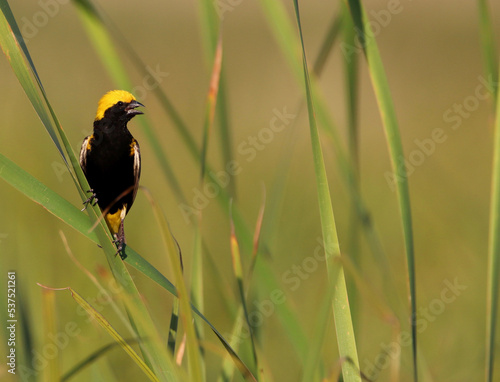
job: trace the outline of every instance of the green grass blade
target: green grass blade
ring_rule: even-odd
[[[184,280],[182,266],[176,243],[163,213],[158,206],[150,193],[145,192],[151,204],[162,234],[163,242],[169,259],[170,267],[173,271],[177,287],[177,296],[179,300],[180,308],[180,318],[187,336],[187,346],[189,370],[189,375],[190,381],[203,381],[202,376],[201,359],[192,317],[190,306],[189,296]]]
[[[318,77],[322,74],[326,62],[332,51],[334,44],[338,37],[339,33],[342,29],[343,23],[344,22],[343,18],[340,14],[332,18],[330,25],[321,45],[319,52],[314,62],[312,70],[314,74]]]
[[[234,225],[231,220],[231,231],[230,242],[232,263],[234,275],[237,281],[238,289],[241,305],[243,308],[244,317],[250,334],[250,340],[252,349],[253,361],[255,366],[253,370],[259,370],[257,352],[255,343],[254,334],[249,318],[249,314],[246,302],[246,294],[243,279],[243,269],[240,250],[238,242],[234,230]]]
[[[219,38],[216,49],[209,89],[207,97],[206,111],[203,134],[201,157],[200,189],[205,177],[209,137],[210,137],[215,115],[219,87],[219,83],[222,63],[222,55],[223,51],[222,44],[222,36],[219,36]]]
[[[99,242],[94,231],[90,232],[92,225],[88,217],[79,210],[72,204],[47,187],[0,153],[0,177],[12,186],[29,198],[75,229],[90,238],[95,242]]]
[[[203,311],[205,307],[204,302],[204,286],[203,282],[204,278],[204,260],[202,256],[203,252],[202,235],[200,231],[200,224],[198,224],[194,227],[193,254],[191,273],[191,300],[193,304]],[[201,341],[205,339],[203,327],[197,320],[195,322],[198,337]]]
[[[199,188],[202,189],[205,178],[209,141],[214,122],[218,97],[223,52],[222,37],[220,34],[219,36],[213,59],[213,64],[206,104],[206,112],[204,121],[201,153],[200,168]],[[194,248],[192,273],[193,287],[191,290],[192,300],[197,303],[203,310],[204,305],[203,290],[203,269],[202,246],[202,238],[201,234],[202,226],[202,214],[200,213],[196,224],[194,240],[195,238]],[[203,327],[197,323],[196,327],[200,341],[204,340],[204,334]]]
[[[479,16],[479,22],[482,52],[484,67],[484,71],[488,79],[491,79],[491,83],[498,84],[497,60],[497,56],[495,47],[493,26],[492,25],[491,17],[488,5],[488,0],[478,0]],[[498,86],[492,87],[494,99],[495,101],[497,96]]]
[[[404,239],[409,287],[410,311],[412,339],[412,347],[414,376],[414,382],[418,381],[417,354],[417,336],[416,319],[417,315],[415,269],[414,248],[412,223],[408,179],[405,167],[403,149],[396,116],[385,72],[375,39],[371,30],[364,27],[369,25],[367,17],[359,0],[347,0],[358,36],[367,60],[370,76],[379,108],[389,150],[392,169],[396,180],[396,187]]]
[[[358,83],[358,71],[359,55],[343,55],[344,61],[346,104],[348,121],[347,123],[348,131],[348,152],[352,171],[349,172],[349,182],[355,191],[354,195],[361,195],[359,172],[358,122],[358,107],[357,103]],[[347,243],[347,250],[355,265],[359,268],[360,264],[360,246],[361,220],[358,211],[358,201],[356,197],[351,198],[349,217],[349,235]],[[342,2],[342,10],[341,8],[342,20],[343,43],[346,46],[355,46],[355,32],[353,22],[346,5]],[[348,283],[348,289],[354,329],[357,329],[359,320],[359,309],[358,292],[352,281]]]
[[[116,342],[104,346],[95,351],[70,369],[61,376],[60,381],[63,382],[70,380],[72,378],[87,367],[91,365],[112,350],[117,348],[121,345]],[[134,339],[129,339],[125,340],[128,345],[132,344],[138,341]]]
[[[0,0],[0,10],[2,11],[0,15],[0,45],[20,83],[44,126],[66,164],[67,164],[67,158],[61,146],[54,126],[32,79],[22,52],[27,52],[26,46],[23,39],[9,5],[6,0]]]
[[[217,13],[216,9],[217,5],[210,0],[199,0],[200,25],[200,29],[207,63],[212,64],[217,51],[218,40],[222,39],[222,25],[220,22],[222,18]],[[219,134],[222,163],[224,166],[232,160],[233,156],[232,152],[231,137],[231,132],[229,124],[227,90],[224,72],[222,70],[220,77],[219,91],[216,108],[217,119],[219,130]],[[235,188],[232,175],[230,173],[230,179],[227,187],[229,196],[235,196]]]
[[[47,335],[50,333],[57,333],[55,299],[54,291],[50,290],[42,290],[42,308],[41,317],[43,322],[44,342],[44,346],[51,343],[51,338]],[[47,365],[43,370],[42,376],[42,380],[48,382],[59,380],[60,376],[60,357],[57,353],[55,357],[49,357]]]
[[[107,319],[94,308],[73,289],[71,287],[67,287],[62,290],[69,290],[73,298],[95,321],[101,325],[101,326],[132,359],[141,369],[148,378],[152,381],[160,381],[144,362],[122,337],[112,326]],[[49,290],[53,293],[52,288],[43,288]]]
[[[492,173],[492,186],[490,208],[490,218],[489,237],[488,260],[487,297],[486,302],[487,306],[486,317],[486,346],[485,367],[486,381],[490,382],[494,381],[493,376],[495,356],[495,348],[496,328],[498,312],[498,295],[500,268],[500,97],[497,97],[495,126],[494,137],[494,157]]]
[[[316,123],[313,100],[311,93],[309,75],[302,32],[298,2],[294,0],[295,11],[302,49],[303,65],[303,71],[309,119],[309,123],[318,196],[327,270],[330,284],[335,287],[332,302],[340,357],[351,359],[353,363],[346,363],[342,369],[344,381],[360,381],[359,365],[353,328],[343,270],[341,264],[334,259],[340,256],[340,249],[328,182],[319,135]]]

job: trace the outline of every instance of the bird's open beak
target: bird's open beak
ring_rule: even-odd
[[[143,107],[145,106],[141,103],[135,100],[134,100],[129,103],[129,104],[125,109],[125,110],[127,113],[127,115],[133,116],[141,114],[145,114],[141,111],[135,109],[138,107]]]

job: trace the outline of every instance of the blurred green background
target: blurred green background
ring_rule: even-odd
[[[400,12],[376,21],[388,1],[364,1],[370,18],[381,25],[377,38],[399,121],[408,166],[416,249],[417,303],[422,318],[430,311],[425,328],[419,332],[419,348],[425,381],[475,381],[484,379],[486,273],[490,184],[492,156],[492,97],[479,98],[477,89],[485,93],[476,3],[461,1],[399,1]],[[307,335],[313,336],[316,314],[327,284],[323,268],[311,272],[294,288],[284,275],[313,254],[321,234],[307,115],[303,100],[303,86],[296,81],[273,36],[258,2],[243,0],[224,13],[224,62],[233,152],[241,170],[234,180],[235,200],[252,228],[263,200],[262,188],[271,196],[278,177],[283,175],[282,160],[289,165],[282,194],[267,207],[274,215],[265,217],[263,231],[270,250],[270,264]],[[0,264],[3,271],[16,270],[18,281],[18,298],[22,298],[35,334],[34,349],[42,349],[41,288],[36,283],[57,287],[71,286],[91,302],[99,293],[67,255],[58,231],[63,231],[76,258],[92,272],[107,265],[102,250],[0,180]],[[140,2],[98,1],[146,64],[161,75],[160,86],[168,94],[200,146],[211,66],[205,55],[197,2],[147,0]],[[99,97],[114,87],[88,39],[72,2],[60,1],[56,12],[34,31],[29,27],[44,10],[40,2],[10,2],[22,32],[33,32],[27,44],[52,104],[76,152],[91,129]],[[387,301],[406,297],[405,258],[396,196],[386,178],[391,166],[378,110],[362,56],[360,65],[359,114],[360,175],[362,191],[397,283],[389,296],[382,286],[386,278],[362,239],[358,271],[379,297]],[[62,161],[23,92],[6,59],[0,59],[1,108],[0,152],[77,206],[81,201]],[[233,314],[226,303],[237,295],[229,247],[230,223],[217,201],[211,199],[203,210],[202,232],[208,247],[204,254],[205,315],[223,334],[230,332]],[[141,75],[124,59],[137,93],[189,201],[194,199],[199,180],[199,165],[195,163]],[[151,190],[168,217],[171,228],[182,248],[187,270],[191,266],[194,226],[187,222],[136,120],[128,126],[141,145],[143,163],[141,184]],[[61,354],[62,370],[66,370],[111,339],[81,313],[67,292],[56,295],[58,326],[75,321],[80,329]],[[140,191],[126,222],[127,242],[170,279],[171,273],[161,246],[161,238],[147,199]],[[369,298],[359,291],[355,311],[356,335],[361,369],[367,370],[392,340],[391,326],[380,317]],[[276,317],[270,314],[259,328],[259,346],[274,381],[297,381],[301,365]],[[300,3],[307,56],[312,63],[332,19],[339,13],[339,3],[313,0]],[[342,252],[349,256],[349,193],[338,171],[331,141],[323,134],[323,146]],[[342,134],[347,135],[342,54],[338,42],[329,57],[319,83]],[[108,380],[96,375],[106,369],[120,381],[145,378],[118,348],[73,380]],[[158,325],[166,334],[173,298],[139,273],[135,279]],[[295,115],[291,123],[251,156],[243,149],[270,123],[277,110]],[[208,380],[214,380],[221,363],[219,342],[208,332],[206,340],[214,344],[207,354]],[[225,168],[215,130],[208,151],[209,162],[217,171]],[[335,362],[337,350],[332,322],[324,346],[325,361]],[[452,302],[439,303],[448,281],[465,286]],[[402,347],[401,381],[411,380],[410,347]],[[496,41],[500,41],[500,3],[490,2]],[[120,331],[121,327],[110,307],[102,303],[102,312]],[[402,330],[408,330],[408,315],[391,305],[400,318]],[[436,129],[442,129],[439,142],[429,143]],[[390,371],[383,369],[378,380],[387,380]],[[1,380],[7,375],[4,363],[0,365]],[[260,279],[253,278],[250,288],[255,291]],[[294,17],[292,2],[287,5],[290,18]],[[270,297],[261,293],[253,302]]]

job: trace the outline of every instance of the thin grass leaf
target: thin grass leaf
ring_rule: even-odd
[[[343,55],[344,60],[346,107],[348,120],[347,124],[348,130],[348,153],[352,171],[349,172],[349,183],[355,191],[355,195],[361,195],[359,172],[358,122],[358,106],[357,102],[358,86],[358,71],[359,55],[347,55]],[[351,200],[349,215],[349,235],[347,245],[348,252],[356,267],[360,267],[360,246],[361,220],[358,211],[358,201],[354,196]],[[353,22],[346,4],[342,2],[341,6],[343,42],[344,46],[355,46],[355,32]],[[357,289],[353,287],[352,282],[348,282],[348,288],[351,310],[353,318],[353,327],[357,330],[359,319],[359,303],[357,293]]]
[[[68,290],[73,298],[89,315],[91,317],[97,321],[101,326],[132,359],[141,369],[148,378],[153,381],[160,381],[151,370],[130,346],[110,324],[103,315],[102,315],[96,310],[71,287],[54,289],[56,288],[49,288],[43,285],[36,283],[41,287],[52,292],[55,290]]]
[[[222,17],[218,14],[216,9],[217,5],[211,0],[199,0],[200,28],[206,60],[210,66],[214,62],[214,58],[217,54],[217,47],[222,36]],[[231,162],[233,156],[232,152],[231,137],[231,132],[228,113],[229,113],[226,81],[224,72],[220,72],[219,91],[216,108],[217,119],[219,130],[219,135],[222,163],[224,167]],[[235,198],[235,188],[232,174],[229,174],[228,194]]]
[[[222,37],[220,34],[218,41],[215,54],[209,89],[207,97],[206,112],[205,121],[203,131],[203,135],[201,155],[201,164],[200,181],[202,184],[205,177],[208,146],[209,139],[213,124],[216,109],[217,99],[219,88],[219,83],[221,70],[223,49],[222,44]]]
[[[79,232],[84,234],[97,244],[98,242],[96,233],[90,230],[92,225],[88,217],[66,200],[40,182],[0,153],[0,177],[30,199],[44,208],[70,226]]]
[[[72,368],[62,375],[60,381],[64,382],[69,380],[86,368],[92,365],[112,350],[120,347],[120,343],[115,342],[104,346],[94,352],[74,366]],[[134,343],[139,342],[135,339],[127,339],[126,342],[130,345]]]
[[[330,284],[334,290],[332,302],[340,357],[345,357],[352,360],[352,364],[346,364],[342,371],[344,381],[360,381],[359,365],[349,305],[343,270],[339,263],[334,260],[340,256],[340,250],[335,221],[322,150],[317,127],[313,101],[311,91],[308,68],[303,38],[298,1],[294,0],[295,13],[302,50],[304,83],[308,109],[310,131],[318,196],[327,270]]]
[[[325,341],[325,336],[328,323],[331,318],[332,301],[335,291],[335,281],[333,278],[329,278],[329,283],[327,291],[323,295],[322,300],[315,314],[317,318],[314,325],[314,332],[309,350],[307,359],[305,359],[301,381],[304,382],[319,380],[318,375],[318,365],[320,364],[322,347]]]
[[[344,20],[341,14],[332,17],[330,25],[324,38],[323,39],[319,52],[315,60],[313,66],[312,71],[318,78],[322,73],[328,58],[331,54],[334,44],[338,37],[340,31],[343,30],[343,24]]]
[[[167,253],[171,268],[173,270],[177,288],[177,295],[180,305],[180,318],[187,336],[187,347],[189,370],[189,377],[191,381],[202,381],[202,372],[200,355],[190,307],[189,295],[184,282],[182,267],[175,242],[163,213],[157,205],[151,194],[148,191],[144,193],[148,198],[160,228],[165,249]]]
[[[204,260],[202,255],[203,251],[202,239],[202,235],[200,231],[200,223],[195,225],[194,234],[193,255],[191,273],[191,300],[193,304],[203,311],[204,309],[204,271],[203,266]],[[203,326],[197,321],[195,321],[197,335],[200,341],[205,340]]]
[[[491,83],[498,84],[497,56],[495,47],[494,34],[490,12],[488,4],[488,0],[478,0],[479,20],[482,53],[483,59],[484,71],[488,79],[491,79]],[[498,88],[497,86],[492,86],[493,94],[493,99],[496,100]],[[492,105],[496,105],[494,101]]]
[[[236,279],[238,288],[241,305],[243,309],[244,316],[250,336],[250,339],[252,351],[254,366],[255,364],[254,370],[259,370],[257,353],[254,336],[253,330],[249,318],[249,314],[246,302],[246,293],[243,280],[243,270],[241,256],[239,247],[236,235],[235,236],[234,225],[231,219],[231,231],[230,240],[231,256],[234,275]]]
[[[30,71],[23,55],[23,51],[29,58],[31,64],[31,60],[21,33],[13,15],[7,0],[0,0],[0,45],[12,68],[41,121],[56,147],[65,163],[67,163],[67,158],[59,142],[56,130],[46,110],[30,74]]]
[[[24,284],[21,280],[17,280],[16,285],[16,293],[18,308],[17,306],[18,312],[19,330],[22,335],[17,346],[16,352],[19,357],[17,361],[19,365],[25,365],[29,367],[32,367],[36,355],[33,352],[35,340],[35,326],[32,322],[38,319],[35,315],[31,315],[30,305],[30,301],[25,293],[25,288]],[[26,382],[36,381],[36,375],[26,375]],[[7,307],[8,300],[4,299],[5,303],[0,306],[3,310],[3,312],[8,312]]]
[[[233,320],[234,324],[229,337],[230,344],[233,349],[238,349],[242,341],[243,335],[243,329],[245,321],[246,323],[242,304],[238,308],[234,321]],[[221,372],[216,382],[227,382],[233,380],[234,370],[234,363],[227,357],[223,360]]]
[[[404,239],[407,267],[407,273],[409,288],[410,312],[410,318],[412,337],[413,373],[414,382],[418,382],[417,351],[417,335],[416,318],[417,314],[416,295],[415,262],[414,245],[411,210],[408,179],[404,162],[404,154],[396,116],[384,68],[373,33],[368,26],[368,19],[359,0],[347,0],[361,45],[365,54],[373,87],[379,108],[388,146],[393,173],[396,179],[396,187]]]
[[[105,297],[116,314],[124,325],[129,331],[131,335],[135,335],[136,333],[130,324],[127,318],[122,312],[122,311],[115,302],[115,299],[111,295],[102,285],[96,277],[79,262],[73,254],[66,237],[62,230],[58,231],[66,251],[68,255],[73,262],[87,277],[96,287],[99,291],[99,295]],[[107,271],[102,268],[99,273],[103,279],[106,285],[112,285],[114,290],[118,290],[118,286],[117,286],[115,281]]]
[[[261,240],[262,224],[263,226],[264,217],[266,202],[266,193],[264,185],[262,186],[263,192],[263,199],[258,215],[254,231],[253,242],[253,247],[251,263],[249,269],[247,277],[248,280],[251,280],[253,275],[256,259],[259,253],[259,244]]]
[[[200,169],[199,188],[202,189],[205,178],[207,156],[208,152],[209,140],[213,126],[216,109],[219,88],[220,74],[221,70],[223,49],[222,44],[222,36],[219,35],[216,48],[209,88],[207,96],[206,111],[204,122],[201,154]],[[194,286],[191,291],[192,300],[197,303],[197,306],[203,308],[204,304],[203,293],[203,268],[201,228],[202,222],[202,213],[200,212],[197,222],[194,239],[195,239],[193,257],[192,278]],[[204,333],[202,325],[196,324],[197,335],[200,341],[204,340]],[[200,362],[204,362],[202,358]]]
[[[496,328],[498,312],[498,299],[500,271],[500,97],[497,97],[495,126],[494,137],[494,153],[492,175],[492,185],[490,207],[490,214],[489,233],[487,289],[486,304],[487,304],[486,315],[486,344],[485,367],[486,381],[490,382],[494,381],[494,368],[496,339]]]
[[[42,292],[42,312],[41,316],[43,324],[44,340],[44,347],[51,342],[51,338],[49,338],[48,334],[53,333],[57,333],[56,317],[55,310],[55,300],[54,291],[44,289]],[[47,366],[43,368],[42,377],[43,381],[50,382],[58,380],[61,374],[59,360],[60,362],[59,351],[55,356],[47,358]]]
[[[241,298],[241,289],[239,286],[241,304],[239,304],[235,317],[233,327],[230,336],[230,344],[234,349],[238,349],[242,341],[248,334],[243,335],[243,329],[246,324],[250,331],[251,327],[249,322],[247,308],[245,302],[249,292],[249,286],[248,286]],[[253,276],[256,259],[259,253],[258,249],[265,208],[265,188],[263,188],[264,192],[264,199],[258,214],[254,235],[254,243],[251,263],[247,275],[248,285],[250,285]],[[240,263],[236,265],[233,259],[233,272],[237,275],[238,269],[242,269],[241,262],[241,256],[239,252],[239,245],[234,230],[234,225],[231,220],[231,238],[232,258],[236,255],[239,260],[235,260]],[[221,373],[218,378],[218,382],[226,381],[230,381],[234,373],[234,365],[227,357],[223,362]],[[249,332],[251,336],[252,346],[252,351],[256,353],[253,332]],[[258,367],[259,373],[259,380],[263,381],[262,375],[263,371],[263,367]],[[243,280],[243,275],[239,277]]]

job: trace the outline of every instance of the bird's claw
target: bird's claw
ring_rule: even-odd
[[[84,207],[81,210],[82,212],[85,211],[89,204],[93,204],[91,205],[94,206],[96,205],[98,201],[97,196],[93,189],[91,189],[86,192],[88,193],[92,193],[90,197],[85,201],[83,203]]]

